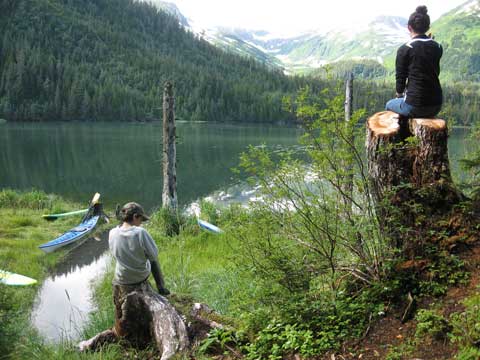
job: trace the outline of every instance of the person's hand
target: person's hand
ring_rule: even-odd
[[[170,291],[168,289],[164,288],[158,288],[158,290],[159,294],[163,296],[167,296],[170,295]]]

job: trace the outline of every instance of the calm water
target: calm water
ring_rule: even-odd
[[[162,131],[161,124],[104,124],[82,123],[76,124],[56,123],[52,124],[9,124],[0,126],[0,188],[28,189],[33,188],[41,189],[49,193],[55,193],[76,201],[87,203],[93,193],[99,191],[108,206],[135,200],[150,209],[161,204],[162,182]],[[238,165],[240,153],[246,150],[249,144],[257,145],[264,144],[270,147],[287,147],[295,144],[300,133],[298,129],[285,127],[219,125],[203,123],[177,123],[177,169],[178,195],[180,203],[185,205],[220,188],[227,187],[237,181],[230,170]]]
[[[100,192],[105,203],[109,206],[130,201],[137,201],[149,209],[161,205],[162,177],[161,154],[162,149],[161,134],[161,124],[111,124],[77,123],[29,124],[8,124],[0,126],[0,188],[28,189],[35,188],[51,193],[57,193],[69,199],[86,204],[94,192]],[[265,145],[271,148],[295,146],[300,133],[298,129],[286,127],[256,126],[240,126],[221,124],[193,123],[178,123],[177,128],[178,141],[177,150],[178,157],[177,168],[178,194],[180,203],[184,205],[210,194],[217,190],[227,189],[240,180],[232,175],[231,168],[238,166],[240,153],[246,150],[249,145]],[[458,175],[458,159],[462,158],[472,144],[466,140],[469,131],[457,129],[451,134],[449,148],[453,170]]]
[[[100,280],[111,261],[111,255],[107,252],[108,244],[108,233],[100,234],[97,239],[90,238],[70,252],[67,256],[54,270],[51,274],[42,284],[37,296],[31,319],[32,323],[42,336],[49,342],[56,342],[63,340],[81,339],[83,327],[88,319],[89,313],[96,308],[92,300],[92,282]]]

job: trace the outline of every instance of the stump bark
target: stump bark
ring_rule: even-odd
[[[170,359],[174,354],[184,351],[188,348],[189,342],[186,324],[181,316],[166,298],[154,292],[150,285],[146,282],[138,286],[124,286],[114,289],[114,301],[117,308],[114,328],[99,333],[94,337],[79,344],[80,350],[95,350],[108,343],[123,340],[133,347],[143,349],[154,344],[160,353],[162,360]]]
[[[440,181],[452,183],[448,155],[448,130],[445,121],[440,119],[402,119],[399,115],[389,111],[385,111],[375,114],[367,120],[367,143],[366,141],[369,174],[374,184],[375,189],[381,195],[386,190],[404,183],[410,183],[419,187]]]
[[[450,212],[454,206],[462,200],[463,195],[455,188],[451,176],[448,155],[448,130],[445,121],[440,119],[407,119],[389,111],[373,114],[367,121],[367,132],[366,143],[369,175],[372,187],[372,191],[377,207],[377,212],[382,229],[394,243],[394,246],[404,249],[408,248],[411,255],[418,254],[418,243],[413,245],[413,238],[420,238],[423,232],[421,227],[428,228],[424,221],[421,225],[419,219],[432,219],[438,215],[444,215]]]
[[[78,346],[81,351],[95,351],[107,344],[121,341],[130,346],[141,349],[154,345],[160,354],[162,360],[168,360],[178,353],[186,352],[192,344],[198,343],[207,336],[209,331],[213,328],[223,327],[223,325],[211,319],[212,316],[215,320],[215,313],[203,304],[190,302],[190,299],[181,299],[173,295],[169,296],[183,308],[183,313],[177,310],[168,299],[153,291],[149,284],[144,283],[140,286],[134,286],[129,290],[127,286],[120,291],[114,292],[115,305],[121,304],[121,309],[117,309],[116,316],[118,317],[113,328],[103,331],[90,339],[80,342]]]

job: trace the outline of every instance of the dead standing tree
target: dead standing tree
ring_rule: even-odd
[[[346,126],[348,127],[352,117],[353,111],[353,82],[354,78],[353,73],[350,72],[347,78],[345,90],[345,118]],[[347,176],[347,180],[344,186],[344,190],[346,195],[345,200],[346,210],[351,213],[352,206],[353,190],[354,176],[352,170],[353,167],[350,161],[345,164],[348,172]],[[347,140],[350,146],[354,146],[354,139],[353,132],[351,132]]]
[[[175,100],[173,92],[173,84],[170,82],[166,82],[164,87],[163,104],[163,181],[162,204],[162,208],[167,208],[175,212],[178,205],[176,183],[176,142],[175,107]]]
[[[438,230],[440,225],[451,218],[453,209],[464,197],[454,186],[450,172],[447,143],[448,131],[445,121],[440,119],[410,119],[400,120],[398,115],[388,110],[372,115],[367,122],[367,136],[366,140],[368,168],[380,223],[385,233],[392,241],[394,246],[401,249],[407,257],[422,255],[428,231],[433,229]],[[444,228],[443,230],[452,232],[454,230]]]
[[[167,298],[160,295],[154,291],[149,284],[144,283],[140,286],[122,286],[121,291],[116,296],[123,299],[121,303],[121,318],[116,319],[114,327],[98,334],[92,338],[78,343],[81,351],[94,351],[109,343],[116,342],[120,340],[133,347],[142,349],[154,345],[161,355],[161,360],[169,359],[178,353],[188,351],[192,344],[200,342],[212,328],[224,326],[208,318],[217,316],[204,304],[191,304],[190,299],[182,299],[173,295],[168,298],[176,305],[181,306],[183,311],[178,311]],[[164,182],[162,198],[163,207],[173,211],[177,211],[176,172],[176,155],[175,140],[176,136],[175,121],[175,102],[173,94],[173,85],[169,81],[165,85],[163,101],[163,166]]]

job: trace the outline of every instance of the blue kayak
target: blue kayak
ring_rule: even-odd
[[[202,228],[211,232],[219,234],[224,232],[223,231],[223,230],[212,224],[200,219],[197,219],[198,225]]]
[[[47,243],[43,244],[39,246],[40,249],[47,253],[53,252],[59,248],[70,244],[83,238],[87,235],[91,233],[97,224],[99,220],[100,216],[96,215],[86,220],[81,223],[76,227],[69,230],[59,237]]]

